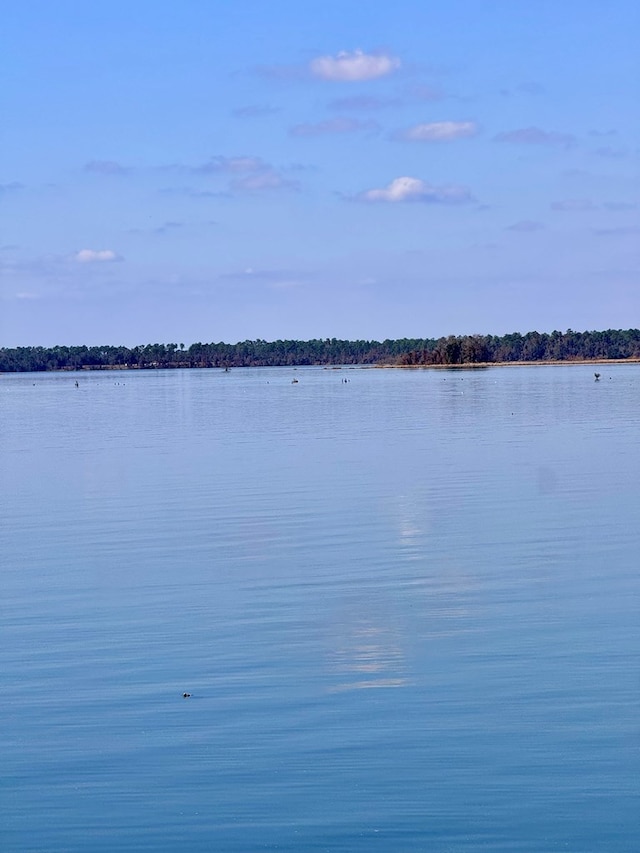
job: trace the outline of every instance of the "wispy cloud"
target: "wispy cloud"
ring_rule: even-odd
[[[541,222],[532,220],[520,220],[506,227],[506,230],[522,233],[530,233],[537,232],[544,229],[544,226]]]
[[[614,212],[624,212],[636,210],[638,209],[638,204],[633,202],[605,202],[602,206],[607,210]]]
[[[421,123],[398,133],[395,138],[407,141],[420,142],[443,142],[475,136],[479,129],[477,124],[472,121],[439,121],[441,122]]]
[[[556,146],[568,148],[576,144],[575,138],[572,134],[561,133],[553,131],[546,131],[536,127],[527,127],[499,133],[494,138],[495,141],[505,143],[519,145]]]
[[[640,226],[619,226],[621,227],[601,228],[594,229],[594,233],[600,236],[635,236],[640,234]]]
[[[396,71],[401,64],[398,58],[385,53],[368,54],[359,49],[352,52],[343,51],[334,56],[329,55],[317,57],[310,62],[309,69],[312,75],[320,79],[337,82],[356,82],[370,80],[387,76]]]
[[[232,178],[229,187],[230,193],[241,192],[250,192],[254,193],[277,190],[299,190],[299,182],[288,178],[279,170],[271,164],[259,157],[251,156],[214,156],[205,163],[191,170],[195,173],[203,175],[224,175]]]
[[[245,119],[266,117],[280,112],[279,108],[267,105],[261,105],[250,105],[234,109],[230,112],[233,117]]]
[[[291,128],[289,132],[291,136],[298,137],[315,137],[336,134],[341,134],[362,131],[377,131],[379,127],[378,123],[372,120],[361,120],[353,118],[343,117],[336,117],[315,123],[298,124]]]
[[[21,190],[25,188],[23,184],[17,181],[14,181],[3,184],[0,184],[0,195],[17,191]]]
[[[545,87],[541,84],[535,81],[526,81],[519,83],[516,87],[516,91],[519,93],[531,95],[539,95],[545,93]]]
[[[289,82],[301,82],[309,79],[309,70],[307,66],[299,65],[275,64],[276,65],[258,66],[254,68],[254,72],[262,77],[276,81]]]
[[[74,254],[74,258],[77,263],[85,264],[98,263],[107,263],[122,260],[113,250],[107,249],[103,250],[83,249]]]
[[[436,186],[414,177],[403,176],[395,179],[383,188],[377,188],[364,191],[355,196],[354,200],[367,203],[394,203],[411,202],[441,204],[458,204],[471,202],[473,198],[468,188],[460,185],[448,185]]]
[[[577,199],[567,199],[554,202],[550,205],[552,210],[560,212],[582,212],[596,209],[597,205],[590,199],[582,198]]]
[[[164,187],[158,191],[164,195],[172,195],[185,196],[198,199],[225,198],[229,198],[229,193],[224,191],[215,191],[196,189],[192,187],[184,186],[180,187]]]
[[[597,156],[609,159],[622,159],[628,156],[628,151],[624,148],[616,148],[612,146],[603,146],[594,150],[594,152]]]
[[[281,190],[298,190],[300,186],[298,181],[292,180],[285,177],[275,169],[269,168],[237,179],[231,182],[231,189],[235,191],[257,193]]]
[[[105,175],[106,176],[122,176],[128,173],[130,169],[115,161],[109,160],[91,160],[84,165],[84,170],[88,172]]]
[[[381,110],[394,107],[401,105],[402,101],[398,98],[386,98],[362,94],[349,97],[340,98],[332,100],[328,105],[330,109],[338,111],[345,111],[368,112]]]
[[[550,204],[550,208],[555,211],[562,212],[581,212],[598,210],[616,213],[634,211],[638,209],[638,204],[633,202],[609,202],[597,203],[588,198],[577,198],[556,201]]]
[[[283,269],[256,269],[252,267],[248,267],[243,270],[224,273],[217,277],[223,281],[230,281],[258,283],[277,289],[291,288],[307,283],[312,275],[307,271]]]
[[[431,86],[423,84],[410,86],[406,91],[407,96],[412,100],[420,102],[431,102],[441,100],[445,97],[442,91]]]
[[[164,235],[170,232],[180,229],[185,226],[183,222],[175,221],[167,221],[154,229],[154,233],[158,235]]]
[[[260,158],[248,156],[237,156],[233,157],[219,156],[214,156],[204,163],[194,168],[193,171],[202,174],[224,174],[228,175],[239,174],[248,174],[270,168],[269,164]]]
[[[508,97],[512,95],[542,95],[545,91],[544,86],[533,81],[528,81],[526,82],[522,82],[518,84],[512,89],[502,89],[500,92],[501,95]]]

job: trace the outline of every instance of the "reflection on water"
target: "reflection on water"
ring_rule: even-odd
[[[278,370],[132,372],[116,383],[107,373],[74,375],[0,376],[0,546],[3,592],[0,602],[0,749],[6,796],[0,797],[0,848],[10,853],[212,850],[441,851],[627,853],[637,847],[638,710],[640,454],[636,437],[640,365],[611,365],[609,382],[594,383],[589,367],[517,368],[476,371],[352,371],[346,387],[336,372],[319,370]]]
[[[343,630],[337,633],[334,639],[336,645],[331,656],[330,666],[339,682],[329,689],[335,691],[380,688],[395,688],[407,686],[408,680],[404,675],[406,668],[405,656],[399,643],[399,639],[390,629],[364,622],[356,622],[355,624],[342,626]]]

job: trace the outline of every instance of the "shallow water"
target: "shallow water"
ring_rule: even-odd
[[[461,371],[270,369],[0,375],[1,646],[0,847],[5,851],[303,851],[632,851],[640,831],[639,528],[639,365],[610,365],[597,383],[586,366],[524,367]]]

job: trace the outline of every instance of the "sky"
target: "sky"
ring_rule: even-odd
[[[640,313],[640,6],[637,0],[377,0],[183,0],[109,0],[8,0],[3,15],[0,103],[0,346],[125,344],[326,338],[371,339],[639,327]]]

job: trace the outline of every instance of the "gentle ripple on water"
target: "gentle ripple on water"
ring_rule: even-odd
[[[0,656],[3,793],[0,803],[0,847],[7,851],[275,850],[388,851],[632,851],[640,831],[638,551],[638,413],[640,366],[612,365],[597,384],[587,366],[508,368],[479,371],[255,370],[79,374],[40,374],[0,376],[2,614]]]

